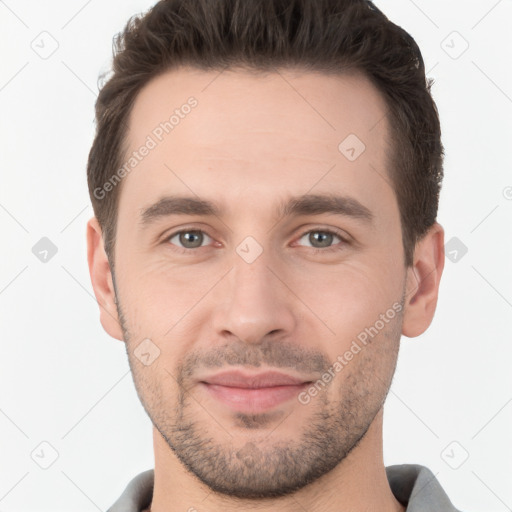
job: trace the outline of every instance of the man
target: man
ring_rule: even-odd
[[[96,106],[97,132],[88,161],[89,188],[95,214],[87,226],[89,268],[103,327],[112,337],[124,341],[138,395],[153,424],[155,468],[137,475],[110,510],[114,512],[227,511],[456,511],[430,470],[414,463],[384,467],[382,451],[383,406],[394,374],[401,335],[415,337],[425,332],[433,319],[444,262],[444,229],[436,222],[443,158],[439,121],[419,49],[407,33],[389,21],[370,1],[354,0],[171,0],[158,2],[144,17],[131,19],[116,44],[112,76],[100,92]]]

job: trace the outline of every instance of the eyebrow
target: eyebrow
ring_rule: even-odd
[[[277,218],[282,217],[333,214],[351,218],[362,221],[371,226],[375,215],[365,206],[353,197],[330,194],[307,194],[299,196],[295,196],[281,202],[277,209]],[[141,227],[146,227],[160,219],[173,215],[190,215],[223,217],[224,210],[217,203],[196,197],[182,196],[165,196],[152,205],[142,210],[140,220]]]

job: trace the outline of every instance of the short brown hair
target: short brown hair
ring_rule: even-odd
[[[188,65],[203,70],[219,70],[239,67],[262,72],[288,67],[340,75],[349,71],[361,71],[382,93],[388,108],[387,116],[391,130],[392,154],[388,156],[388,173],[395,192],[400,212],[402,235],[406,266],[412,265],[415,244],[436,220],[443,170],[443,150],[438,112],[430,91],[433,80],[426,78],[423,59],[417,44],[407,32],[390,21],[372,2],[365,0],[161,0],[145,14],[130,18],[124,29],[114,40],[113,74],[101,89],[96,102],[96,134],[89,154],[87,172],[89,191],[95,215],[102,227],[105,250],[113,269],[118,200],[122,182],[98,199],[96,191],[104,186],[122,164],[125,151],[128,118],[138,92],[153,78],[180,65]]]

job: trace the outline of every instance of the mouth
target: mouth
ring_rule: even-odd
[[[199,385],[212,397],[230,408],[239,412],[252,413],[260,413],[274,408],[298,396],[300,392],[310,385],[312,381],[273,371],[256,374],[249,374],[238,371],[229,371],[220,373],[200,380]]]

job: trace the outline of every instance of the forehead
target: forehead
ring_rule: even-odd
[[[341,192],[349,192],[365,203],[377,200],[394,201],[394,195],[387,177],[387,163],[390,152],[386,104],[378,90],[361,73],[337,76],[293,70],[281,70],[264,74],[240,70],[206,71],[183,67],[162,74],[148,83],[137,96],[130,115],[125,162],[133,161],[124,180],[119,209],[128,207],[140,209],[168,193],[245,200],[245,204],[261,205],[262,198],[269,199],[269,190],[282,202],[283,196],[304,194],[313,187],[315,192],[330,191],[335,187]]]

